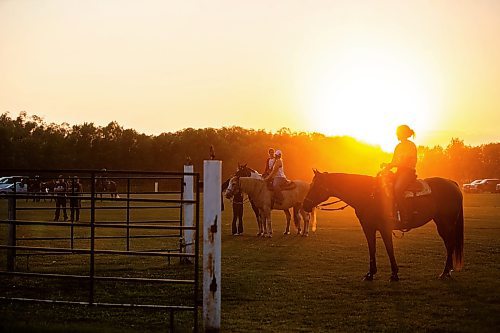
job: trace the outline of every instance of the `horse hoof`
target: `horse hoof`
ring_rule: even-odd
[[[308,237],[309,236],[308,233],[304,233],[303,232],[302,237]]]
[[[286,231],[282,234],[285,235],[290,235],[290,231]]]
[[[444,273],[440,274],[439,279],[442,280],[448,280],[452,278],[450,273],[448,272],[449,273]]]
[[[399,279],[398,275],[394,274],[392,276],[391,274],[390,281],[391,282],[398,282],[399,280]]]
[[[372,275],[374,274],[368,273],[364,276],[363,281],[367,281],[369,282],[373,281],[374,276]]]

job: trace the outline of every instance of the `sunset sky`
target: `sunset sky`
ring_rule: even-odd
[[[0,0],[0,113],[9,112],[14,117],[21,111],[41,116],[48,122],[78,124],[90,121],[102,126],[116,119],[122,126],[150,134],[193,128],[236,126],[273,131],[286,126],[293,131],[316,131],[331,135],[350,135],[388,150],[395,144],[395,126],[405,122],[417,131],[416,143],[426,145],[447,145],[452,137],[458,137],[473,145],[500,141],[500,1],[424,1],[336,1],[254,0],[250,1],[218,0],[193,1],[61,0]]]

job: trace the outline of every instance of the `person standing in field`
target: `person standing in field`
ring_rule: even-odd
[[[79,180],[78,176],[74,176],[73,178],[68,192],[70,196],[70,218],[71,222],[75,221],[78,222],[80,218],[81,199],[79,197],[81,193],[82,191],[83,193],[83,187]]]
[[[239,191],[234,194],[232,202],[233,213],[232,226],[232,235],[235,236],[242,235],[243,233],[243,196],[242,192]],[[238,225],[237,223],[238,220]]]
[[[61,206],[63,210],[64,221],[67,221],[68,219],[66,208],[66,199],[67,185],[63,177],[63,175],[59,175],[58,179],[54,186],[54,190],[56,207],[54,221],[59,221]]]

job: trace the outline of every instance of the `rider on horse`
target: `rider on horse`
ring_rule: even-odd
[[[275,152],[273,148],[269,148],[268,151],[269,156],[266,160],[266,164],[265,169],[262,175],[263,178],[266,178],[271,172],[272,171],[275,160]]]
[[[281,203],[283,200],[283,196],[281,192],[281,187],[287,184],[287,180],[284,172],[284,168],[282,158],[282,154],[281,150],[275,150],[275,160],[270,174],[264,178],[264,181],[272,180],[273,188],[274,196],[273,194],[274,199],[277,203]]]
[[[390,219],[392,222],[406,224],[409,219],[407,215],[406,209],[404,209],[404,201],[405,191],[410,184],[416,179],[416,174],[417,150],[416,145],[408,138],[416,136],[414,132],[408,125],[402,125],[397,128],[396,134],[400,142],[395,148],[392,160],[389,164],[386,165],[385,170],[389,171],[393,168],[397,168],[394,184],[394,199],[398,207],[400,215],[400,221],[396,218],[394,209],[390,209],[391,214]],[[394,203],[392,201],[389,207],[393,207]]]

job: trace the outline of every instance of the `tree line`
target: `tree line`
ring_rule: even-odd
[[[142,134],[133,129],[125,129],[116,122],[112,122],[105,126],[96,126],[93,122],[76,125],[47,123],[40,117],[22,112],[15,118],[4,112],[0,117],[0,148],[1,168],[6,169],[84,169],[180,171],[188,160],[194,165],[195,171],[202,171],[204,160],[209,158],[211,145],[215,150],[215,158],[223,161],[223,177],[227,179],[235,170],[239,162],[262,172],[267,158],[267,149],[271,147],[282,150],[287,176],[291,179],[311,180],[313,174],[311,170],[316,168],[322,171],[356,173],[374,175],[379,171],[381,163],[390,161],[391,155],[379,147],[364,143],[347,136],[328,136],[318,133],[294,132],[284,128],[274,133],[238,127],[207,128],[201,129],[186,128],[180,131],[153,135]],[[416,169],[420,177],[440,176],[450,178],[460,183],[479,178],[500,178],[500,143],[491,143],[478,146],[465,145],[461,139],[453,138],[447,147],[418,147],[419,161]]]

